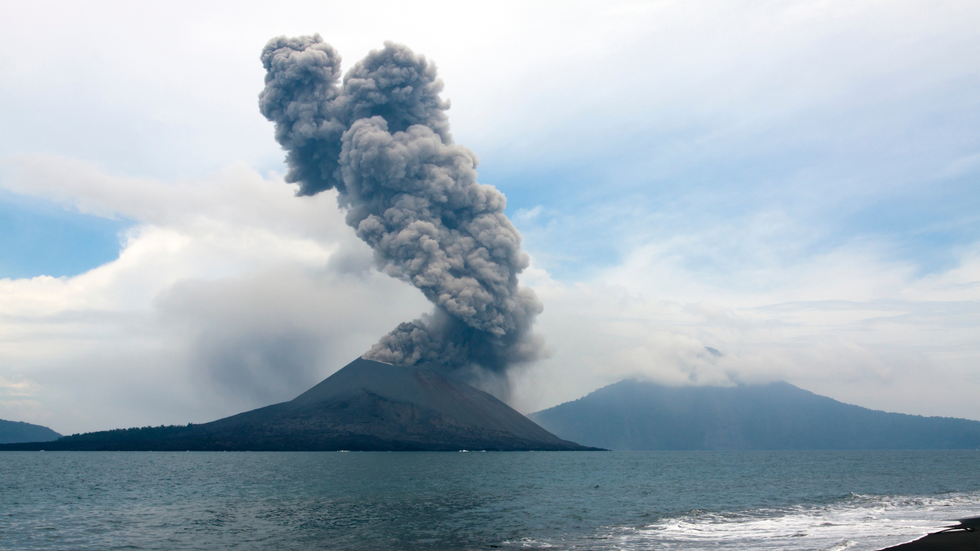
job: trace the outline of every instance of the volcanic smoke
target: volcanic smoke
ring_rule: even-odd
[[[275,124],[275,138],[287,152],[287,182],[299,184],[299,195],[310,195],[336,188],[340,207],[346,209],[346,222],[373,250],[378,269],[417,287],[434,306],[434,312],[413,321],[402,323],[371,348],[363,358],[404,366],[434,363],[474,379],[505,379],[508,368],[540,358],[543,341],[531,332],[534,319],[543,309],[532,290],[518,286],[517,275],[528,266],[529,258],[520,248],[520,234],[504,214],[506,199],[496,188],[476,182],[477,155],[452,141],[446,112],[450,103],[438,97],[444,86],[433,64],[402,45],[389,42],[354,65],[341,79],[341,57],[318,35],[274,38],[263,49],[261,59],[267,72],[259,103],[262,114]]]

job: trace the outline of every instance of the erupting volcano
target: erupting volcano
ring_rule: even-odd
[[[453,143],[445,111],[449,105],[438,96],[443,86],[434,65],[404,46],[388,43],[353,66],[340,82],[340,55],[316,36],[272,39],[260,55],[267,73],[259,104],[262,114],[275,123],[275,138],[287,152],[287,182],[298,184],[300,197],[335,189],[348,223],[373,250],[379,270],[416,286],[434,305],[432,313],[398,326],[359,358],[296,399],[205,424],[122,430],[77,435],[42,444],[22,444],[23,449],[240,450],[561,450],[590,449],[555,437],[490,394],[469,385],[492,387],[504,396],[509,388],[508,370],[539,358],[543,341],[532,333],[532,323],[543,307],[531,290],[518,285],[518,275],[530,262],[520,247],[520,234],[504,214],[506,199],[496,188],[476,182],[477,157],[471,150]]]

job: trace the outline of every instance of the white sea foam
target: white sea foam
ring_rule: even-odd
[[[931,497],[850,495],[833,504],[818,506],[798,506],[780,509],[762,509],[732,513],[715,513],[695,511],[640,527],[619,527],[610,529],[602,538],[607,549],[632,550],[659,549],[688,549],[817,550],[836,551],[845,549],[854,551],[873,550],[909,541],[954,524],[957,519],[977,515],[980,510],[980,493],[964,494],[960,493]]]

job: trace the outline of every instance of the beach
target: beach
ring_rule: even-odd
[[[881,551],[963,551],[980,549],[980,533],[976,529],[980,524],[980,516],[967,519],[960,520],[958,525],[948,529],[930,534],[915,541],[887,548]]]

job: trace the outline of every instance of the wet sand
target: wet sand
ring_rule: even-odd
[[[882,551],[954,551],[969,550],[973,551],[980,550],[980,533],[976,532],[957,531],[953,532],[944,532],[931,534],[912,542],[888,548]]]
[[[939,532],[930,534],[915,541],[887,548],[881,551],[951,551],[980,550],[980,527],[980,517],[974,517],[960,520],[958,525]]]

